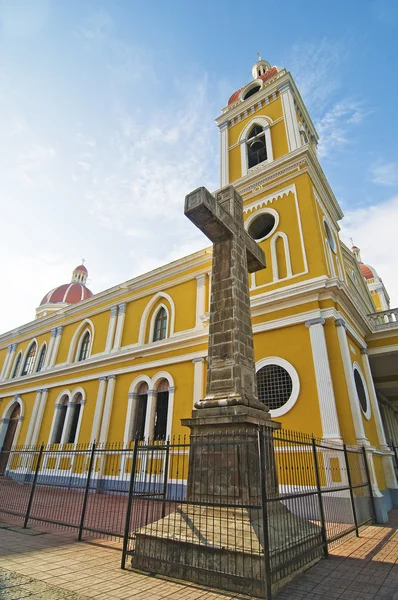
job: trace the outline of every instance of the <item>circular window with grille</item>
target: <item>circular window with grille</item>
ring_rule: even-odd
[[[252,216],[248,218],[246,225],[248,233],[255,241],[259,242],[270,236],[275,230],[278,225],[279,217],[278,213],[272,209],[268,209],[260,212],[255,212]]]
[[[257,364],[257,389],[259,400],[268,406],[271,412],[272,417],[281,416],[290,410],[298,398],[299,390],[299,380],[297,372],[292,365],[285,360],[278,357],[270,357],[261,361]]]
[[[370,405],[365,381],[362,374],[359,369],[358,365],[354,364],[354,380],[358,399],[362,410],[366,419],[370,419]]]

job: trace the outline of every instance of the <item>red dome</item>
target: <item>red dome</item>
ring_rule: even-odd
[[[261,80],[264,82],[276,75],[278,72],[278,70],[276,66],[274,66],[266,71],[264,74],[259,77],[257,77],[257,80]],[[243,88],[240,88],[240,89],[233,93],[229,99],[228,102],[228,106],[238,101],[240,94],[240,93]]]
[[[228,107],[231,103],[232,104],[238,100],[239,98],[240,93],[242,88],[240,88],[240,89],[233,93],[229,99],[228,102]]]
[[[376,276],[377,276],[376,272],[373,271],[371,267],[362,263],[359,264],[361,265],[359,265],[363,275],[366,280],[374,278]]]
[[[88,271],[86,267],[82,264],[78,266],[75,269],[75,271],[82,271],[88,274]]]
[[[50,291],[41,301],[40,306],[47,303],[63,303],[74,304],[90,297],[94,294],[83,284],[73,282],[68,284],[64,284]],[[87,271],[82,264],[81,269]]]

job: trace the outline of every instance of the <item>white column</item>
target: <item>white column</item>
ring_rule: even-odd
[[[110,309],[110,317],[107,336],[105,350],[105,352],[110,352],[111,349],[113,345],[114,338],[116,326],[117,308],[117,306],[115,306]]]
[[[116,377],[113,375],[107,377],[108,382],[107,387],[105,399],[105,403],[102,421],[99,440],[100,443],[104,443],[107,441],[112,411],[114,392]]]
[[[174,403],[175,387],[170,387],[168,391],[169,392],[168,403],[167,421],[166,428],[166,439],[170,439],[172,430],[173,414]]]
[[[220,134],[220,148],[221,170],[221,178],[220,176],[221,187],[228,185],[229,181],[229,164],[228,141],[228,121],[227,121],[219,126]]]
[[[279,90],[282,102],[283,113],[284,115],[286,132],[289,152],[295,150],[301,146],[300,136],[294,101],[290,85],[290,83],[285,83]]]
[[[335,399],[328,355],[324,329],[325,320],[322,318],[316,318],[308,321],[305,324],[309,329],[315,373],[322,426],[322,436],[324,439],[333,440],[337,442],[342,442]]]
[[[55,365],[59,348],[60,345],[63,328],[63,326],[60,326],[56,328],[56,336],[54,341],[53,348],[51,354],[51,358],[49,363],[49,367],[51,367]]]
[[[155,424],[155,420],[157,404],[157,392],[154,390],[148,390],[147,395],[147,407],[145,423],[144,432],[144,436],[145,440],[153,440],[154,436]]]
[[[114,351],[121,347],[123,331],[125,318],[126,304],[127,303],[123,303],[118,305],[118,309],[119,309],[117,321],[115,337],[113,347]]]
[[[103,376],[98,379],[99,383],[96,402],[94,415],[91,434],[90,442],[98,441],[99,437],[101,422],[103,413],[103,409],[105,396],[105,392],[107,381],[107,376]]]
[[[43,369],[46,369],[50,367],[50,363],[52,356],[55,338],[57,334],[57,328],[53,328],[51,331],[51,336],[47,349],[44,366]]]
[[[337,332],[345,376],[347,389],[348,391],[354,428],[356,437],[356,441],[358,445],[369,445],[365,432],[359,403],[356,390],[350,353],[346,332],[346,325],[344,319],[338,319],[334,322],[337,328]]]
[[[191,361],[194,365],[194,372],[193,393],[193,408],[203,397],[203,387],[204,365],[204,357],[199,357],[201,358],[196,358]]]
[[[8,379],[10,374],[11,366],[12,366],[16,351],[17,345],[17,343],[13,343],[8,347],[9,351],[5,362],[3,374],[2,379]]]
[[[201,274],[196,277],[197,282],[196,301],[196,328],[201,329],[205,326],[201,318],[205,312],[205,303],[206,299],[205,294],[206,274]]]
[[[70,400],[67,404],[67,409],[65,418],[64,425],[60,442],[60,444],[64,444],[68,443],[69,436],[70,434],[73,416],[75,408],[75,403],[71,401]]]
[[[47,402],[48,394],[48,389],[46,388],[41,390],[41,395],[40,402],[38,408],[35,424],[32,436],[30,443],[32,445],[36,445],[39,441],[40,431],[45,410]]]
[[[36,394],[33,408],[29,424],[28,429],[25,440],[25,445],[30,445],[34,429],[38,411],[39,410],[40,400],[42,394],[42,390],[40,389],[36,391]]]
[[[132,440],[136,432],[132,430],[135,420],[136,413],[137,407],[137,393],[133,392],[128,392],[128,398],[127,415],[124,434],[124,446],[126,447]]]

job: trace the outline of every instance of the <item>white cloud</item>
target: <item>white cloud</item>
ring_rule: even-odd
[[[396,232],[396,225],[398,221],[398,195],[377,205],[360,208],[346,212],[341,231],[341,237],[347,245],[351,247],[350,236],[358,247],[360,247],[362,260],[374,267],[383,281],[390,296],[392,308],[398,307],[398,284],[396,260],[398,253],[398,238]]]
[[[393,186],[398,185],[398,163],[386,163],[384,164],[378,164],[374,166],[371,170],[371,174],[372,182],[378,184],[389,186]]]
[[[320,157],[327,157],[332,151],[339,150],[351,144],[353,139],[352,132],[352,126],[361,123],[366,116],[371,112],[365,109],[361,103],[346,99],[338,102],[319,119],[315,124],[317,130],[320,138],[318,149]]]

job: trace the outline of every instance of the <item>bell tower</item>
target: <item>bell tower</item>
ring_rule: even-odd
[[[321,168],[317,155],[318,135],[291,74],[285,68],[274,66],[260,56],[251,69],[252,80],[233,93],[216,121],[220,131],[220,174],[221,188],[232,183],[244,199],[245,227],[266,253],[268,268],[252,275],[252,293],[256,288],[258,293],[322,276],[344,280],[345,278],[338,222],[343,214]]]

